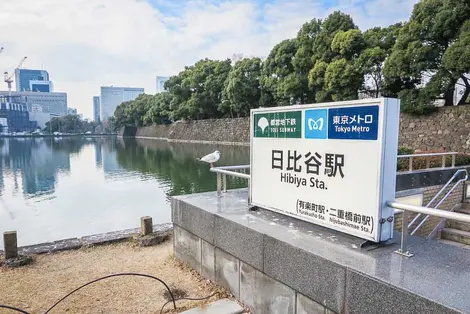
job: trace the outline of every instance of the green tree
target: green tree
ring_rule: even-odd
[[[261,69],[262,62],[260,58],[246,58],[236,62],[228,76],[223,93],[223,99],[219,108],[221,112],[229,112],[231,117],[249,116],[250,109],[259,107],[260,103],[261,93],[260,83]]]
[[[315,101],[322,102],[336,100],[344,100],[357,99],[359,91],[363,83],[364,74],[357,60],[365,46],[363,36],[349,15],[336,11],[328,16],[321,25],[321,29],[313,42],[314,47],[312,57],[314,64],[309,72],[308,79],[309,87],[315,91]]]
[[[361,71],[365,76],[362,91],[370,97],[374,97],[376,98],[387,94],[384,88],[383,68],[385,61],[390,55],[397,38],[400,30],[403,26],[402,23],[398,23],[385,28],[375,27],[366,31],[363,36],[365,48],[361,53],[357,61],[357,64]]]
[[[44,132],[49,133],[59,132],[64,133],[84,133],[88,131],[93,132],[96,126],[93,122],[89,122],[84,120],[81,120],[78,115],[68,115],[61,117],[55,117],[45,124]]]
[[[401,98],[404,109],[411,112],[421,112],[426,107],[433,107],[433,100],[443,98],[446,106],[452,106],[455,87],[459,80],[465,85],[467,90],[470,84],[467,74],[470,70],[470,61],[468,57],[470,7],[468,0],[423,0],[416,4],[409,21],[400,32],[392,53],[385,63],[384,72],[387,83],[391,92]],[[413,95],[424,103],[410,102],[411,97],[402,97],[407,95]],[[459,104],[464,102],[467,97],[463,97]]]
[[[291,95],[285,85],[285,80],[295,72],[293,62],[292,62],[297,50],[297,43],[295,39],[289,39],[281,42],[274,47],[267,58],[263,63],[262,72],[260,83],[262,90],[262,105],[267,107],[276,106],[283,106],[292,104],[293,102]]]
[[[149,104],[149,107],[143,118],[145,125],[158,124],[166,124],[172,122],[169,118],[169,110],[172,98],[171,94],[167,92],[163,92],[155,95],[153,97]]]

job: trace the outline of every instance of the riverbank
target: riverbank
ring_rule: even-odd
[[[463,152],[470,152],[470,115],[470,106],[456,106],[452,107],[442,107],[432,114],[419,116],[402,113],[400,117],[400,125],[399,142],[400,146],[412,147],[416,150],[428,151],[433,150],[439,150]],[[179,121],[175,123],[166,125],[156,125],[138,128],[130,127],[123,128],[117,133],[121,136],[130,137],[160,139],[176,142],[182,142],[239,145],[250,145],[250,122],[248,117],[245,118],[196,120],[192,121]]]
[[[205,297],[218,292],[215,296],[203,301],[177,301],[178,312],[171,310],[171,304],[166,305],[164,313],[176,313],[193,307],[202,305],[227,296],[225,291],[202,278],[195,272],[173,258],[172,241],[167,241],[159,245],[142,248],[128,242],[64,252],[36,256],[32,265],[17,269],[0,268],[0,284],[1,298],[0,303],[21,308],[31,313],[42,313],[58,300],[74,289],[92,280],[108,275],[123,272],[133,272],[155,276],[165,281],[176,295],[197,298]],[[163,285],[147,278],[131,277],[118,277],[104,280],[88,286],[72,295],[53,310],[58,313],[159,313],[162,306],[169,298]]]

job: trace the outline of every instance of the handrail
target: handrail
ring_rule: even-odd
[[[397,159],[404,158],[409,158],[409,172],[413,171],[413,158],[416,157],[429,157],[442,156],[442,168],[445,168],[446,162],[446,156],[452,156],[452,158],[451,167],[454,168],[456,163],[456,156],[459,152],[442,152],[440,153],[433,153],[413,154],[401,155],[397,155]],[[426,160],[426,169],[430,168],[430,159]]]
[[[399,209],[404,211],[409,211],[419,213],[436,217],[444,218],[461,222],[470,223],[470,215],[442,210],[434,208],[430,208],[426,207],[400,203],[396,201],[391,201],[387,202],[388,206],[395,209]]]
[[[461,222],[470,223],[470,215],[459,213],[452,212],[441,210],[434,208],[430,208],[419,206],[407,204],[400,203],[396,201],[391,201],[386,204],[391,208],[403,210],[402,226],[401,239],[401,244],[400,249],[394,252],[407,257],[411,257],[414,255],[408,251],[408,226],[407,222],[409,214],[409,212],[413,212],[428,215],[457,221]]]
[[[460,173],[465,173],[465,176],[461,179],[455,183],[455,184],[445,195],[438,203],[434,208],[438,208],[442,203],[455,189],[460,183],[466,181],[468,178],[468,173],[466,169],[458,169],[454,174],[435,196],[427,203],[425,207],[429,207],[440,195],[453,181]],[[429,217],[429,215],[423,219],[420,223],[420,224],[409,234],[414,235],[416,232],[424,223]],[[408,228],[412,228],[411,227],[419,218],[423,214],[419,214],[408,224]]]
[[[230,170],[239,170],[250,169],[250,165],[236,165],[234,166],[223,166],[211,168],[210,171],[213,172],[217,173],[217,194],[220,198],[222,195],[222,191],[225,192],[227,191],[226,182],[227,184],[227,175],[241,178],[246,179],[250,182],[250,175],[248,174],[232,171]]]
[[[465,177],[456,182],[456,183],[446,194],[438,203],[435,207],[437,209],[439,209],[439,207],[443,202],[455,189],[461,183],[467,181],[468,177],[468,174],[466,170],[465,171]],[[428,214],[418,225],[410,234],[410,235],[414,235],[419,228],[427,221],[430,216]]]

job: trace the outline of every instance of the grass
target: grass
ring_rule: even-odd
[[[123,243],[36,256],[32,265],[16,269],[0,268],[0,304],[14,306],[35,314],[43,313],[57,301],[75,288],[99,277],[122,272],[134,272],[156,276],[166,282],[177,295],[195,298],[208,296],[218,291],[216,296],[204,301],[177,301],[178,311],[173,311],[171,303],[166,306],[164,313],[177,313],[196,306],[203,306],[215,300],[228,296],[227,292],[201,277],[195,272],[173,258],[171,241],[167,241],[157,246],[142,248],[130,243]],[[162,284],[148,278],[134,277],[115,277],[98,282],[86,287],[72,295],[57,306],[49,313],[159,313],[162,306],[170,297]],[[1,314],[17,313],[6,309],[0,309]]]

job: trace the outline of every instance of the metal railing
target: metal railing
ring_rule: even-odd
[[[448,187],[459,175],[463,173],[465,175],[460,179],[459,179],[437,204],[433,207],[436,209],[439,209],[439,207],[452,193],[456,188],[458,186],[462,183],[468,180],[468,173],[466,169],[458,169],[455,173],[451,178],[441,189],[424,207],[429,208]],[[410,235],[414,235],[429,218],[431,215],[427,215],[426,217],[422,219],[418,225],[410,232]],[[417,222],[417,220],[423,215],[420,213],[408,224],[408,228],[411,228],[413,224]]]
[[[408,251],[408,236],[416,233],[416,232],[430,216],[462,222],[470,223],[470,215],[459,213],[437,209],[443,202],[455,189],[459,184],[468,180],[468,173],[466,169],[459,169],[453,176],[426,206],[430,206],[460,174],[464,173],[464,177],[458,180],[455,184],[436,205],[436,208],[425,207],[400,203],[395,200],[387,202],[387,206],[394,209],[395,213],[399,212],[403,212],[402,225],[401,240],[400,249],[394,252],[407,257],[411,257],[414,255]],[[250,181],[250,174],[235,171],[250,169],[250,165],[238,165],[236,166],[224,166],[211,168],[210,171],[217,173],[217,195],[220,197],[223,193],[227,191],[227,175],[242,178]],[[412,157],[424,157],[443,156],[443,167],[445,167],[445,156],[452,155],[452,167],[455,167],[455,155],[458,153],[440,153],[409,155],[402,155],[397,158],[411,158],[410,163],[412,163]],[[413,231],[409,235],[409,228],[423,215],[427,215]],[[410,211],[419,214],[409,223],[408,223]]]
[[[397,158],[400,159],[408,158],[409,166],[408,165],[408,170],[409,172],[413,171],[413,159],[415,158],[422,157],[433,157],[440,156],[442,157],[442,161],[441,168],[445,168],[446,166],[446,157],[448,156],[452,156],[451,165],[451,167],[455,167],[456,162],[456,158],[457,152],[444,152],[440,153],[430,153],[418,154],[402,155],[398,155]],[[426,169],[432,168],[430,166],[430,164],[431,160],[428,158],[426,160]]]
[[[400,249],[394,252],[407,257],[411,257],[414,255],[408,251],[408,224],[409,212],[412,212],[446,219],[453,220],[466,223],[470,223],[470,215],[452,212],[431,208],[400,203],[395,201],[386,203],[391,208],[403,210],[402,230],[401,235],[401,242]]]
[[[250,169],[250,165],[237,165],[235,166],[228,166],[214,167],[209,170],[216,173],[217,173],[217,195],[220,197],[222,193],[227,191],[227,175],[241,178],[245,179],[250,180],[250,175],[245,173],[234,171],[235,170],[243,170]]]

